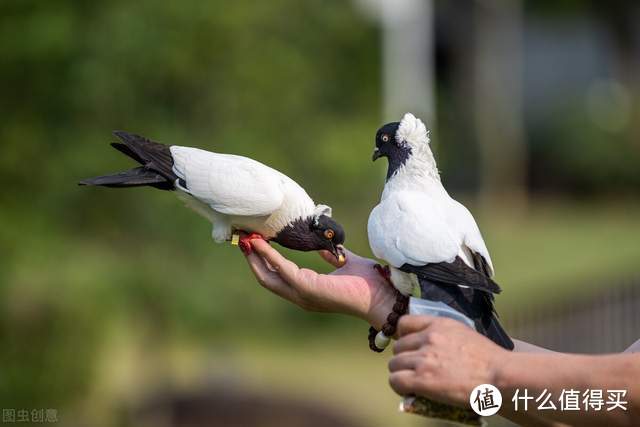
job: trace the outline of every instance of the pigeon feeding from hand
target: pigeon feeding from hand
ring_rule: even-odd
[[[389,123],[377,130],[373,160],[387,156],[388,168],[385,184],[380,203],[372,210],[368,223],[368,235],[371,248],[375,256],[386,261],[390,266],[390,278],[395,287],[404,295],[418,293],[421,298],[446,304],[464,314],[473,321],[478,331],[504,348],[513,349],[513,343],[498,321],[493,303],[495,295],[502,290],[493,280],[494,269],[486,246],[473,216],[463,205],[451,198],[443,186],[429,143],[428,131],[422,121],[407,112],[400,122]]]
[[[299,251],[329,250],[341,264],[345,259],[343,246],[345,235],[342,227],[331,218],[331,208],[325,205],[316,205],[303,188],[287,176],[259,162],[243,156],[215,153],[196,148],[164,145],[127,132],[117,131],[115,133],[122,143],[111,143],[113,147],[137,161],[141,166],[118,173],[82,180],[79,185],[115,187],[149,186],[164,190],[176,191],[177,195],[191,208],[213,223],[212,239],[219,243],[230,240],[246,253],[251,253],[250,238],[260,238],[276,242],[285,247]],[[238,235],[239,230],[249,234]]]

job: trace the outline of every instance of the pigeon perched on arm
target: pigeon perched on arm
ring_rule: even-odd
[[[240,246],[246,252],[251,252],[250,239],[257,237],[276,242],[283,246],[300,251],[329,250],[339,262],[344,262],[344,250],[342,246],[345,237],[343,228],[331,218],[331,208],[325,205],[316,205],[301,186],[284,174],[250,158],[234,155],[215,153],[196,148],[164,145],[137,135],[117,131],[113,133],[122,141],[111,146],[137,161],[141,166],[123,172],[82,180],[79,185],[115,187],[149,186],[164,190],[174,191],[191,208],[213,223],[212,238],[218,243],[230,240],[236,231],[254,233],[239,239]]]
[[[472,215],[463,205],[451,198],[443,186],[429,143],[428,131],[422,121],[407,112],[400,122],[386,124],[377,131],[373,160],[387,156],[388,168],[385,184],[380,203],[372,210],[368,223],[368,235],[371,248],[375,256],[386,261],[390,267],[390,280],[403,295],[418,294],[421,298],[444,303],[464,314],[473,321],[478,331],[506,349],[513,349],[513,343],[498,321],[494,306],[494,294],[500,293],[500,288],[492,279],[494,271],[491,259],[478,227]]]

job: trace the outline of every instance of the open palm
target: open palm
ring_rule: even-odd
[[[253,249],[246,257],[252,271],[261,285],[276,294],[307,310],[313,311],[342,313],[360,317],[376,328],[380,328],[391,309],[395,298],[394,290],[375,269],[376,262],[347,251],[345,265],[339,268],[335,257],[328,252],[320,251],[321,257],[338,269],[329,274],[320,274],[310,269],[300,268],[293,262],[287,259],[263,240],[255,239],[250,241]]]

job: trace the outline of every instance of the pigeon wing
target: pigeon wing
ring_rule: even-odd
[[[268,216],[282,206],[284,197],[283,182],[286,177],[279,172],[257,161],[241,156],[214,153],[196,148],[173,146],[171,152],[174,159],[174,171],[179,178],[178,187],[208,205],[217,212],[228,215],[247,216]]]
[[[473,216],[465,206],[455,200],[451,199],[450,213],[448,218],[451,228],[462,231],[462,238],[464,247],[470,255],[469,263],[477,270],[482,272],[491,278],[495,273],[492,262],[488,250]]]
[[[499,285],[495,282],[483,271],[472,268],[465,263],[460,257],[456,257],[453,262],[430,263],[425,265],[419,266],[408,264],[401,265],[400,270],[407,272],[416,274],[420,279],[426,279],[432,282],[440,284],[462,286],[471,288],[489,293],[497,294],[501,292]]]
[[[491,293],[500,293],[500,288],[483,270],[470,267],[458,255],[464,240],[453,230],[449,211],[439,210],[440,204],[429,196],[415,192],[395,192],[392,196],[385,198],[371,213],[368,225],[369,242],[374,255],[386,261],[393,266],[407,272],[414,273],[420,278],[447,285],[465,286]]]

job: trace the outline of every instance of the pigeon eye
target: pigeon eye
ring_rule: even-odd
[[[389,141],[389,136],[387,134],[383,134],[381,138],[382,141],[386,143],[387,142]]]
[[[328,239],[332,239],[334,237],[335,233],[332,229],[327,229],[326,231],[325,229],[324,236]]]

